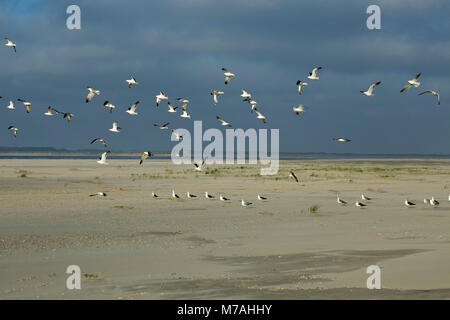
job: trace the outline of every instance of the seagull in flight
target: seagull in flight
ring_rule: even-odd
[[[132,85],[137,85],[139,84],[133,76],[132,75],[131,79],[127,80],[124,80],[128,83],[128,87],[131,88],[132,88]]]
[[[14,136],[15,138],[17,137],[17,133],[19,130],[17,127],[13,126],[9,126],[8,129],[13,131],[14,132]]]
[[[127,113],[131,115],[138,115],[138,112],[137,114],[136,109],[138,105],[141,102],[137,101],[131,106],[131,107],[126,110]]]
[[[8,104],[7,109],[14,110],[15,110],[14,101],[10,100],[9,102],[9,106]]]
[[[404,201],[406,207],[412,207],[416,205],[415,203],[411,202],[406,199],[405,202]]]
[[[347,138],[333,138],[334,141],[341,142],[350,142],[351,140]]]
[[[418,95],[422,95],[428,93],[432,94],[433,96],[437,97],[438,103],[439,106],[440,104],[440,96],[438,92],[436,91],[430,90],[426,90],[423,92],[418,94]]]
[[[169,122],[162,125],[156,124],[153,125],[157,127],[158,127],[163,130],[164,129],[168,129]]]
[[[107,151],[101,154],[101,157],[98,158],[101,159],[96,162],[103,165],[108,165],[108,163],[106,161],[107,156],[109,155],[111,151]]]
[[[297,114],[295,115],[299,115],[299,113],[300,113],[304,114],[306,109],[308,109],[303,105],[301,104],[297,107],[293,107],[293,111]]]
[[[257,119],[261,119],[264,124],[266,123],[266,117],[260,112],[259,111],[259,110],[255,108],[255,110],[254,108],[256,115],[257,113]]]
[[[177,102],[178,100],[181,104],[182,102],[182,106],[187,106],[187,105],[190,101],[188,99],[182,98],[177,98]]]
[[[168,100],[168,98],[164,93],[160,91],[160,93],[154,97],[156,97],[156,103],[157,107],[158,107],[161,101],[164,100]]]
[[[213,199],[216,198],[212,195],[210,195],[206,190],[205,194],[205,198],[208,199]]]
[[[91,144],[96,143],[94,142],[98,142],[97,141],[102,143],[104,147],[107,147],[107,144],[105,140],[101,138],[97,138],[93,139],[90,143]]]
[[[117,133],[119,133],[121,128],[119,127],[118,126],[118,121],[114,121],[112,125],[114,126],[110,129],[109,130],[109,131]]]
[[[301,80],[298,80],[296,83],[296,84],[298,87],[298,92],[300,96],[302,92],[302,88],[308,85],[308,83]]]
[[[231,124],[230,123],[225,121],[218,116],[216,116],[217,120],[218,120],[220,121],[222,126],[226,126],[231,127]]]
[[[26,112],[29,113],[30,113],[31,109],[31,104],[32,106],[31,102],[24,100],[20,98],[18,99],[17,100],[21,102],[25,105],[26,108]]]
[[[381,84],[381,83],[379,80],[378,82],[371,84],[367,91],[360,90],[361,93],[369,97],[372,97],[376,95],[372,93],[374,92],[373,91],[375,87]]]
[[[411,86],[418,87],[420,86],[420,82],[417,81],[421,74],[422,73],[418,73],[413,79],[409,80],[408,81],[406,85],[399,91],[402,92],[403,92],[411,87]]]
[[[63,118],[65,118],[69,121],[67,122],[70,122],[72,117],[74,117],[74,114],[70,113],[61,112],[53,108],[53,112],[54,111],[58,114],[63,114]]]
[[[297,177],[293,171],[291,169],[289,176],[289,177],[293,178],[298,184],[299,181]]]
[[[256,104],[257,106],[258,102],[252,99],[248,98],[247,98],[242,101],[248,102],[251,106],[251,112],[253,112],[256,108]]]
[[[89,92],[86,98],[86,103],[90,102],[94,96],[94,95],[98,95],[100,94],[100,90],[98,90],[88,86],[87,88]]]
[[[146,158],[151,157],[149,156],[153,156],[153,153],[150,151],[145,151],[141,156],[141,158],[139,164],[142,165],[142,164]]]
[[[173,136],[175,136],[176,140],[178,141],[182,139],[183,137],[179,134],[175,131],[177,130],[171,129]]]
[[[223,95],[224,93],[223,91],[213,90],[212,91],[211,89],[210,94],[213,95],[214,104],[218,104],[218,96]]]
[[[108,195],[104,192],[97,192],[97,193],[89,195],[90,197],[99,196],[105,197]]]
[[[52,108],[50,105],[47,109],[47,112],[44,113],[44,115],[49,116],[53,116],[54,114],[52,112]]]
[[[111,114],[112,113],[114,108],[116,107],[116,106],[112,104],[108,101],[105,101],[104,104],[105,107],[111,109],[109,110]]]
[[[12,42],[12,41],[7,38],[4,39],[8,42],[4,45],[8,47],[13,47],[15,53],[16,51],[16,44]]]
[[[173,107],[171,103],[169,102],[168,101],[168,106],[169,110],[168,111],[169,113],[173,113],[178,112],[175,110],[179,107]]]
[[[235,74],[232,73],[225,68],[222,68],[223,73],[225,77],[225,85],[227,85],[229,81],[232,77],[235,77]]]
[[[206,160],[204,157],[202,160],[202,163],[199,165],[198,163],[194,162],[194,166],[196,171],[202,171]]]
[[[185,118],[191,119],[191,115],[187,113],[187,109],[186,105],[183,105],[182,108],[183,111],[181,115],[180,116],[180,117]]]
[[[322,67],[317,67],[313,69],[312,72],[310,72],[308,77],[306,78],[313,80],[319,80],[319,77],[317,75],[318,71],[322,69]]]
[[[245,99],[253,97],[252,96],[250,93],[243,89],[242,88],[242,93],[243,94],[239,95]]]

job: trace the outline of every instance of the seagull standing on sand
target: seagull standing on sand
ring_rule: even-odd
[[[342,205],[346,205],[347,203],[347,202],[343,200],[339,197],[339,193],[337,196],[337,203]]]
[[[132,75],[131,79],[127,80],[124,80],[128,83],[128,87],[131,88],[133,84],[134,85],[138,85],[139,84],[133,76]]]
[[[434,207],[438,207],[440,203],[435,198],[434,200],[434,196],[433,196],[430,201],[430,205]]]
[[[376,95],[374,94],[373,93],[374,88],[380,84],[381,83],[379,80],[378,82],[371,84],[367,91],[360,90],[361,93],[369,97],[372,97]]]
[[[216,198],[212,195],[210,195],[206,190],[205,194],[205,198],[208,199],[213,199]]]
[[[422,95],[428,93],[432,94],[433,96],[437,97],[438,103],[439,106],[440,104],[440,96],[438,92],[431,90],[426,90],[423,92],[418,94],[418,95]]]
[[[317,75],[318,71],[322,69],[322,67],[317,67],[313,69],[312,72],[310,72],[308,77],[306,78],[313,80],[319,80],[319,77]]]
[[[358,201],[358,202],[355,203],[356,207],[358,207],[360,209],[366,206],[367,206],[367,205],[363,203]]]
[[[53,116],[54,114],[52,112],[52,108],[50,105],[47,110],[48,111],[44,113],[44,115],[49,116]]]
[[[121,128],[119,127],[118,126],[118,121],[114,121],[112,125],[114,126],[110,129],[109,130],[109,131],[117,133],[119,133]]]
[[[293,178],[298,184],[299,181],[297,177],[293,171],[290,171],[289,177]]]
[[[430,204],[430,199],[424,199],[424,203],[427,204],[431,205]]]
[[[225,197],[221,195],[220,194],[219,198],[222,202],[226,202],[231,200],[230,199]]]
[[[299,79],[296,83],[296,84],[298,87],[298,92],[300,96],[302,92],[302,88],[308,85],[308,83],[300,80]]]
[[[161,101],[164,100],[168,100],[168,98],[164,93],[160,91],[160,93],[154,97],[156,97],[156,103],[157,107],[158,107]]]
[[[172,198],[177,199],[179,199],[179,196],[174,192],[176,191],[172,190]]]
[[[14,110],[15,110],[14,101],[10,100],[12,101],[9,101],[9,106],[8,104],[7,109]]]
[[[18,99],[17,100],[21,102],[25,105],[26,109],[26,113],[30,113],[31,109],[30,109],[32,104],[31,103],[31,102],[24,100],[20,98]]]
[[[158,195],[156,193],[152,192],[152,197],[154,198],[158,198]]]
[[[410,88],[411,86],[418,87],[420,86],[420,82],[417,81],[421,74],[422,73],[418,73],[413,79],[409,80],[408,81],[406,85],[399,91],[402,92],[403,92]]]
[[[104,192],[98,192],[94,194],[89,195],[91,196],[89,197],[100,196],[105,197],[108,195]]]
[[[101,138],[97,138],[93,139],[90,143],[91,144],[95,143],[97,141],[102,143],[104,147],[107,147],[107,144],[105,140]]]
[[[222,68],[223,73],[225,77],[225,85],[227,85],[229,81],[232,77],[235,77],[235,74],[231,73],[230,71],[225,68]]]
[[[113,110],[116,106],[112,104],[108,101],[105,101],[104,104],[105,107],[111,109],[109,110],[111,114]]]
[[[4,39],[8,42],[4,45],[8,47],[13,47],[15,53],[16,51],[16,44],[12,42],[12,41],[7,38]]]
[[[301,104],[297,107],[293,107],[293,111],[297,114],[295,115],[299,115],[299,113],[300,113],[304,114],[305,112],[306,107],[303,105]]]
[[[95,95],[99,95],[100,94],[100,90],[98,90],[88,86],[87,88],[89,92],[86,98],[86,103],[90,102]]]
[[[267,197],[262,196],[258,194],[257,197],[258,200],[262,201],[267,200]]]
[[[107,156],[109,155],[111,151],[107,151],[103,153],[102,154],[100,158],[98,159],[101,159],[96,162],[103,165],[108,165],[108,163],[106,161]]]
[[[241,205],[245,207],[247,207],[253,203],[245,201],[242,199],[241,201]]]
[[[231,127],[231,124],[230,123],[225,121],[218,116],[216,116],[217,120],[220,121],[222,126],[226,126]]]
[[[187,192],[187,197],[190,198],[196,198],[197,196],[193,194],[192,194],[189,192]]]
[[[17,133],[19,130],[18,128],[13,126],[9,126],[8,129],[13,131],[14,132],[14,136],[15,138],[17,137]]]
[[[223,95],[224,93],[223,91],[213,90],[212,91],[211,89],[210,94],[213,95],[214,104],[218,104],[218,96]]]
[[[142,165],[142,164],[146,158],[147,158],[153,155],[154,154],[150,151],[145,151],[141,156],[141,158],[139,164]]]
[[[409,208],[410,207],[416,206],[415,205],[415,203],[411,202],[406,199],[404,203],[405,203],[405,206]]]
[[[362,200],[366,201],[370,201],[372,199],[366,196],[367,195],[362,194],[361,196]]]
[[[136,109],[140,102],[138,101],[136,101],[131,107],[126,110],[127,113],[131,115],[138,115],[138,112],[137,114]]]

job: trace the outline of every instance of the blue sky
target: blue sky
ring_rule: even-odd
[[[153,127],[153,123],[170,122],[173,127],[191,129],[193,122],[168,113],[165,103],[156,109],[154,96],[161,90],[167,94],[174,105],[178,96],[190,99],[189,111],[194,120],[202,120],[204,129],[218,126],[216,114],[231,122],[235,128],[280,128],[280,150],[286,152],[424,153],[450,153],[449,129],[450,45],[450,2],[402,0],[394,1],[278,1],[264,0],[243,2],[235,0],[225,2],[201,0],[129,1],[110,0],[84,1],[7,1],[0,2],[0,30],[17,44],[17,54],[3,45],[0,49],[2,71],[0,75],[0,146],[47,146],[73,149],[90,148],[90,138],[103,137],[109,141],[111,148],[123,150],[170,150],[173,144],[170,140],[169,132]],[[266,125],[257,120],[239,96],[243,87],[251,92],[268,121]],[[367,30],[366,25],[366,8],[371,4],[380,5],[382,30]],[[82,30],[66,29],[66,7],[72,4],[80,5]],[[314,66],[323,66],[319,81],[310,81],[302,96],[298,96],[295,81],[305,78]],[[42,115],[48,106],[76,114],[70,125],[59,118]],[[31,114],[27,115],[19,102],[15,111],[6,110],[8,100],[27,99],[33,103]],[[422,85],[400,94],[400,90],[407,81],[420,71]],[[437,106],[432,96],[416,96],[424,89],[437,89],[441,93],[442,106]],[[377,81],[381,81],[374,98],[366,98],[358,91]],[[102,91],[88,105],[84,102],[88,84]],[[224,85],[221,67],[225,67],[237,74],[228,86]],[[208,92],[212,89],[224,90],[225,94],[215,107]],[[301,103],[310,108],[303,117],[296,117],[291,109]],[[137,100],[141,101],[136,118],[130,116],[124,111]],[[107,130],[116,119],[124,130],[115,136]],[[102,105],[107,99],[119,107],[111,116]],[[133,74],[141,84],[129,90],[125,82]],[[353,142],[346,144],[336,144],[331,139],[337,136],[349,137]],[[12,124],[22,129],[16,140],[6,128]]]

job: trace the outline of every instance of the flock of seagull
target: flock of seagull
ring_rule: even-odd
[[[265,124],[267,120],[266,118],[257,107],[258,102],[252,98],[252,94],[244,89],[242,90],[241,96],[244,102],[249,103],[251,113],[255,112],[256,118],[260,120]],[[155,96],[157,108],[163,101],[167,101],[168,113],[176,113],[179,107],[172,105],[167,95],[161,91]],[[49,116],[62,115],[69,123],[74,116],[73,113],[59,111],[49,105],[44,115]],[[191,115],[188,114],[187,107],[190,101],[184,98],[178,98],[176,99],[181,105],[182,112],[180,118],[191,119]],[[415,77],[407,81],[406,85],[400,90],[401,93],[412,87],[416,88],[420,86],[419,78],[422,73],[418,73]],[[91,102],[95,97],[100,95],[101,91],[92,87],[87,86],[88,93],[86,97],[86,103]],[[360,90],[361,93],[368,97],[375,97],[374,89],[382,83],[378,81],[369,86],[366,91]],[[219,97],[225,94],[224,91],[212,89],[209,94],[213,97],[213,102],[216,106],[219,102]],[[225,79],[225,85],[228,85],[230,81],[236,75],[225,68],[221,68]],[[316,81],[319,80],[318,74],[322,67],[316,67],[308,74],[307,79]],[[138,100],[125,111],[130,115],[134,116],[138,115],[137,109],[140,102]],[[112,152],[109,150],[102,153],[97,162],[102,165],[108,165],[107,156]],[[358,201],[354,204],[359,208],[367,207],[367,202],[372,199],[363,194],[361,197],[364,202]],[[296,83],[299,96],[302,95],[304,87],[308,86],[307,82],[299,79]],[[25,106],[25,110],[28,115],[31,111],[32,102],[19,98],[16,100],[20,102]],[[431,94],[437,98],[437,104],[440,104],[440,96],[438,92],[434,90],[425,90],[417,95]],[[308,108],[300,104],[292,109],[296,115],[302,114],[303,115]],[[129,89],[140,84],[133,75],[130,79],[125,80]],[[139,163],[141,166],[145,159],[154,155],[151,151],[144,151],[141,156]],[[424,199],[424,203],[435,207],[439,206],[439,202],[433,197],[430,199]],[[115,133],[120,133],[121,128],[118,125],[118,121],[114,121],[109,131]],[[100,142],[106,149],[108,145],[104,138],[94,138],[89,144]],[[103,105],[112,113],[116,106],[106,99]],[[231,127],[231,123],[216,115],[216,118],[222,126]],[[206,160],[204,158],[201,164],[194,162],[194,169],[197,171],[202,171]],[[162,130],[169,130],[169,122],[161,124],[155,123],[154,126]],[[18,135],[19,128],[11,124],[7,129],[12,131],[15,139]],[[14,52],[17,52],[16,44],[6,38],[5,46],[13,48]],[[352,141],[348,138],[344,137],[333,138],[334,141],[346,143]],[[292,170],[291,170],[288,176],[298,183],[300,181]],[[13,100],[9,100],[9,104],[6,108],[10,110],[16,110],[15,105]],[[175,129],[171,129],[172,134],[177,140],[181,140],[183,137],[177,133]],[[337,194],[337,203],[346,206],[347,202],[343,200]],[[241,199],[240,201],[242,206],[247,207],[253,203]],[[405,206],[413,208],[416,204],[406,199]],[[89,196],[107,196],[106,192],[98,192]],[[205,199],[213,199],[216,197],[205,191]],[[218,198],[223,202],[228,202],[231,200],[221,195]],[[178,199],[181,197],[172,189],[172,198]],[[260,201],[268,200],[267,198],[258,194],[256,198]],[[187,198],[195,198],[198,196],[187,192]],[[157,194],[152,191],[152,198],[158,198]]]

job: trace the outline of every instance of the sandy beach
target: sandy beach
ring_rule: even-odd
[[[250,165],[228,165],[208,167],[204,172],[196,172],[189,165],[175,166],[168,160],[147,160],[140,167],[137,160],[110,160],[108,166],[100,166],[93,160],[2,160],[0,166],[0,299],[450,299],[450,188],[450,160],[308,160],[282,161],[279,174],[274,176],[259,176],[259,167]],[[81,290],[67,290],[65,269],[70,265],[80,265],[82,275]],[[368,290],[366,267],[377,264],[381,269],[381,290]],[[204,191],[232,198],[230,203],[205,199]],[[362,192],[373,198],[363,210],[353,204],[360,199]],[[424,204],[422,200],[433,196],[442,203],[437,209]],[[300,180],[298,184],[288,177],[290,168],[295,171]],[[336,193],[350,204],[342,207],[336,203]],[[173,188],[182,198],[176,201],[169,197]],[[414,208],[405,208],[405,198],[418,204]],[[88,196],[99,191],[108,193],[106,198]],[[186,191],[198,195],[197,199],[186,199]],[[240,199],[252,202],[250,207],[241,207]],[[264,202],[256,200],[257,193],[269,199]],[[151,197],[152,190],[160,196],[157,200]]]

